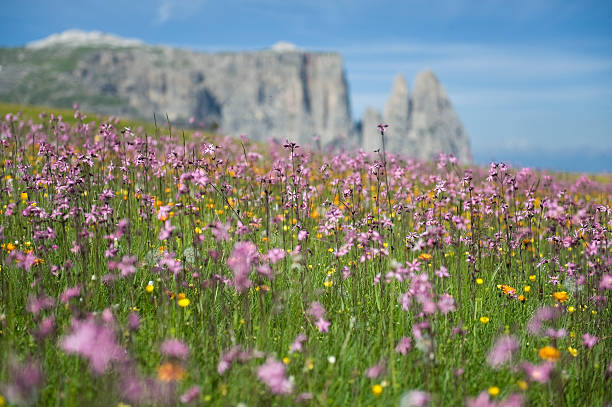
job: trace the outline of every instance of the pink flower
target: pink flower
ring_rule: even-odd
[[[599,287],[601,289],[612,290],[612,274],[604,274],[601,279]]]
[[[312,316],[312,317],[316,319],[320,319],[324,317],[325,313],[325,309],[324,308],[319,302],[315,301],[313,302],[312,302],[310,307],[308,311],[308,314]]]
[[[513,353],[519,348],[519,343],[515,336],[509,335],[505,335],[498,338],[488,354],[487,361],[490,366],[495,367],[499,367],[505,363],[512,358]]]
[[[509,396],[504,400],[499,402],[498,407],[520,407],[523,405],[524,399],[522,395],[520,394],[513,394]]]
[[[251,267],[258,256],[257,247],[251,242],[237,242],[234,247],[232,254],[227,260],[227,264],[234,273],[234,278],[233,282],[234,286],[238,292],[243,292],[253,284],[249,278],[249,274],[251,270]]]
[[[454,298],[448,294],[443,294],[439,299],[437,305],[438,308],[443,315],[445,315],[449,313],[455,311],[455,307]]]
[[[102,311],[101,316],[102,321],[109,325],[114,326],[111,324],[114,324],[115,320],[114,316],[110,307],[107,307]]]
[[[171,237],[172,233],[176,228],[177,227],[172,226],[169,220],[166,220],[163,227],[162,228],[159,233],[158,238],[158,239],[163,241]]]
[[[195,385],[194,385],[184,394],[180,396],[180,399],[181,403],[185,403],[187,404],[193,402],[200,394],[201,390],[199,386]]]
[[[219,374],[224,374],[232,365],[236,361],[240,362],[244,362],[249,359],[250,355],[248,352],[243,351],[241,347],[238,345],[231,348],[227,351],[223,353],[219,362],[217,370]]]
[[[1,385],[0,388],[9,403],[17,405],[34,405],[38,398],[39,391],[44,382],[43,372],[40,364],[32,360],[21,363],[9,357],[8,370],[8,377],[10,381]]]
[[[28,252],[23,258],[21,261],[21,264],[26,271],[30,271],[31,267],[35,264],[36,260],[36,257],[32,252]]]
[[[530,380],[541,383],[547,383],[550,379],[550,374],[554,368],[554,364],[550,362],[545,362],[539,365],[535,365],[528,363],[523,363],[521,367],[525,372]]]
[[[342,275],[343,279],[346,279],[351,276],[351,271],[348,266],[344,266],[344,267],[342,271]]]
[[[443,278],[450,277],[450,275],[448,272],[446,267],[442,266],[441,265],[440,269],[435,271],[436,276]]]
[[[281,362],[273,358],[269,358],[266,362],[257,369],[257,375],[259,379],[267,385],[274,394],[290,394],[293,390],[293,383],[289,381],[286,377],[285,365]]]
[[[296,402],[300,402],[312,400],[313,398],[313,397],[312,393],[306,392],[302,393],[300,393],[296,398]]]
[[[74,286],[76,287],[67,288],[60,296],[60,300],[65,303],[66,303],[71,299],[80,295],[80,286]]]
[[[124,277],[128,275],[136,273],[136,269],[135,265],[137,261],[137,260],[136,256],[129,256],[125,255],[127,256],[123,256],[121,260],[116,266],[121,272],[121,276]]]
[[[381,123],[377,125],[378,130],[380,134],[384,134],[386,130],[389,126],[386,124]]]
[[[50,316],[43,319],[40,323],[34,334],[37,338],[42,339],[50,335],[55,329],[55,316]]]
[[[269,264],[265,263],[258,266],[257,266],[256,270],[258,274],[272,281],[274,277],[274,273],[272,269]]]
[[[230,225],[219,222],[217,222],[213,225],[211,225],[211,232],[217,241],[228,241],[229,239],[229,235]]]
[[[159,208],[157,216],[158,219],[163,221],[169,218],[169,214],[171,210],[171,207],[166,205],[164,205]]]
[[[563,328],[556,330],[552,328],[547,328],[546,331],[546,336],[557,339],[561,339],[567,335],[567,331]]]
[[[475,398],[467,398],[466,403],[467,407],[495,407],[495,403],[491,401],[490,400],[487,391],[483,391]]]
[[[322,318],[319,318],[315,323],[320,332],[328,332],[329,328],[329,327],[331,324],[330,322]]]
[[[28,296],[28,303],[26,309],[30,312],[36,316],[43,310],[55,306],[55,301],[51,298],[43,294],[41,297],[37,298],[33,295]]]
[[[400,407],[423,407],[429,404],[431,397],[429,393],[423,391],[417,390],[413,390],[403,395],[400,401]]]
[[[189,348],[180,341],[176,339],[168,339],[162,343],[161,348],[162,353],[167,356],[176,358],[181,359],[186,359],[189,353]]]
[[[97,321],[92,316],[87,319],[83,320],[73,320],[72,325],[72,333],[64,337],[60,343],[60,347],[67,353],[77,353],[89,359],[90,366],[94,373],[100,374],[104,372],[111,361],[124,361],[126,353],[124,349],[116,344],[116,340],[114,332],[105,325]]]
[[[590,349],[591,348],[596,344],[598,340],[597,336],[591,335],[588,333],[586,333],[582,335],[583,344],[588,348]]]
[[[407,293],[402,294],[398,297],[398,301],[401,305],[402,306],[402,310],[407,311],[408,311],[410,306],[412,302],[412,297],[410,292],[405,292]]]
[[[303,348],[303,342],[307,341],[307,337],[305,334],[301,333],[297,335],[290,347],[290,352],[301,352]]]
[[[395,348],[395,352],[399,353],[403,355],[406,355],[409,350],[411,349],[412,345],[411,338],[409,337],[402,337],[398,343]]]
[[[131,331],[135,331],[139,329],[140,325],[140,318],[138,313],[134,311],[129,314],[128,313],[127,322],[128,327]]]
[[[536,335],[541,335],[541,330],[543,322],[556,319],[560,315],[560,311],[556,308],[552,307],[543,307],[536,310],[534,315],[529,321],[527,325],[528,330],[531,334]]]
[[[477,398],[468,398],[466,403],[468,407],[521,407],[523,403],[523,396],[519,394],[510,395],[507,399],[500,401],[497,403],[491,400],[490,399],[487,391],[484,391],[479,394]]]
[[[267,253],[266,258],[273,264],[274,264],[281,260],[285,257],[286,253],[283,249],[279,248],[273,248]]]
[[[386,370],[386,362],[382,361],[368,368],[365,373],[366,377],[371,378],[376,378],[384,374]]]
[[[178,274],[182,269],[182,267],[181,262],[175,259],[175,253],[171,252],[165,252],[163,257],[160,263],[165,266],[167,267],[168,271],[170,271],[175,276],[179,275]]]

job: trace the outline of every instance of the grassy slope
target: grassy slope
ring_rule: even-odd
[[[40,115],[52,113],[57,116],[62,116],[63,121],[72,125],[79,123],[79,120],[74,117],[75,110],[71,109],[65,109],[52,107],[0,102],[0,116],[4,118],[6,114],[16,114],[24,119],[36,122],[41,122]],[[168,123],[165,118],[157,117],[157,126],[152,122],[143,121],[138,119],[124,118],[119,118],[113,117],[114,126],[120,129],[128,127],[134,130],[140,128],[149,135],[168,133]],[[180,137],[184,134],[187,140],[191,138],[195,130],[189,129],[178,128],[172,124],[172,131],[174,136]],[[87,118],[83,122],[95,121],[98,123],[109,119],[108,116],[86,113]],[[212,137],[212,134],[204,132],[206,138]]]
[[[516,382],[525,375],[506,369],[496,370],[485,365],[485,355],[496,336],[507,331],[518,334],[521,344],[520,357],[537,363],[537,348],[553,342],[526,335],[524,326],[538,306],[555,303],[550,296],[556,288],[547,284],[529,253],[485,252],[481,265],[482,286],[470,278],[465,261],[466,246],[461,244],[434,249],[431,266],[422,266],[433,277],[432,271],[445,263],[452,277],[435,287],[448,292],[461,302],[458,312],[432,319],[436,350],[434,361],[415,349],[402,358],[391,350],[402,335],[410,336],[415,313],[399,310],[396,297],[407,288],[398,284],[371,286],[376,271],[389,269],[389,258],[361,263],[356,253],[338,261],[329,250],[339,248],[332,236],[315,239],[318,220],[307,217],[302,224],[313,236],[307,243],[308,255],[299,262],[287,259],[280,263],[269,293],[252,290],[246,295],[236,295],[232,290],[199,288],[199,281],[186,276],[185,283],[194,283],[194,287],[182,286],[164,274],[154,274],[152,264],[142,265],[134,276],[107,287],[90,278],[108,273],[104,256],[106,230],[96,231],[87,259],[69,252],[78,230],[69,222],[64,229],[58,228],[58,250],[50,253],[41,269],[73,259],[75,272],[56,279],[46,273],[39,283],[54,298],[66,288],[82,282],[87,300],[82,307],[88,311],[100,311],[111,305],[121,324],[131,309],[138,308],[143,323],[137,335],[124,332],[126,345],[144,373],[152,376],[162,359],[157,346],[167,337],[178,337],[190,346],[191,354],[187,362],[189,377],[179,386],[182,391],[192,384],[202,385],[201,405],[234,405],[240,401],[255,405],[294,405],[290,398],[274,397],[254,378],[259,361],[233,367],[225,376],[215,373],[220,352],[237,343],[290,359],[287,369],[295,378],[297,389],[315,394],[313,405],[394,405],[405,390],[420,388],[434,393],[436,405],[459,405],[465,395],[474,395],[490,386],[500,386],[502,397],[519,390]],[[37,327],[33,317],[24,310],[34,277],[19,268],[2,266],[3,274],[12,277],[2,298],[2,310],[8,321],[1,338],[0,361],[6,361],[9,346],[21,356],[32,354],[43,359],[48,382],[42,393],[43,404],[68,405],[117,405],[110,391],[114,378],[108,374],[101,378],[90,375],[86,361],[57,350],[57,338],[50,339],[42,346],[24,332]],[[199,215],[178,216],[172,220],[182,235],[163,244],[156,239],[162,222],[138,218],[137,209],[141,204],[133,189],[139,183],[133,170],[126,186],[116,168],[116,178],[107,185],[96,185],[78,200],[87,209],[104,188],[127,192],[112,201],[116,219],[129,218],[132,226],[131,238],[120,240],[120,255],[132,254],[145,263],[162,244],[185,260],[197,227],[233,218],[222,197],[209,193],[198,204]],[[580,345],[580,334],[609,324],[610,307],[593,316],[591,308],[564,315],[562,324],[578,336],[565,338],[556,344],[563,353],[558,380],[563,382],[565,404],[577,405],[588,396],[595,405],[606,400],[604,370],[610,361],[607,342],[589,351]],[[291,231],[292,212],[284,212],[278,199],[271,207],[272,217],[283,221],[272,225],[269,243],[264,243],[264,230],[258,229],[253,237],[264,254],[269,246],[292,248],[297,242]],[[224,264],[236,240],[250,238],[233,236],[234,241],[218,243],[205,231],[206,240],[196,254],[201,257],[209,247],[220,250],[223,262],[195,262],[192,269],[204,275],[227,272]],[[304,310],[313,299],[322,302],[332,323],[329,334],[321,334],[305,319]],[[226,173],[219,180],[235,187],[235,197],[259,195],[262,187],[251,173],[246,180]],[[363,371],[382,359],[388,359],[389,373],[385,378],[390,384],[377,399],[370,387],[381,379],[366,379]],[[149,185],[147,192],[165,203],[175,198],[178,188],[170,172]],[[26,217],[12,216],[4,225],[8,240],[31,241],[32,226]],[[562,400],[554,386],[531,384],[525,393],[534,405],[548,405]],[[51,111],[74,123],[73,111],[1,104],[1,113],[21,111],[24,117],[36,120],[40,111]],[[418,254],[404,248],[404,235],[397,233],[386,236],[392,258],[401,262],[414,259]],[[333,202],[337,190],[317,174],[318,165],[313,165],[316,186],[321,186],[315,206],[323,212],[323,201]],[[526,304],[502,296],[496,286],[504,282],[522,291],[525,284],[533,287]],[[53,311],[62,335],[70,331],[71,310],[62,306]],[[266,220],[266,210],[253,199],[238,202],[241,211]],[[306,354],[290,354],[287,349],[298,332],[308,332]],[[15,170],[5,169],[13,174],[15,194],[2,196],[1,204],[19,200],[19,192],[27,188]],[[182,311],[163,291],[186,292],[193,305]],[[43,191],[30,190],[29,198],[48,208],[53,204]],[[502,223],[495,216],[484,218],[481,233],[489,233],[487,226],[498,229]],[[560,249],[561,262],[581,262],[579,253]],[[157,130],[149,123],[121,121],[118,126],[143,127],[152,135]],[[545,257],[554,255],[557,249],[544,239],[537,246]],[[342,267],[356,260],[352,277],[342,282],[340,276]],[[400,231],[413,230],[408,216],[396,221]],[[467,327],[467,335],[453,335],[449,332],[454,325]],[[368,193],[376,191],[377,184],[364,172]],[[579,348],[579,357],[574,359],[565,351],[569,345]],[[153,278],[157,288],[151,296],[143,288]],[[270,171],[270,163],[258,161],[256,171]],[[603,193],[590,198],[609,205],[609,197]],[[237,164],[240,150],[235,148],[228,164]],[[271,194],[283,196],[283,185],[275,185]],[[416,181],[415,187],[425,192],[434,188]],[[525,258],[526,272],[519,270],[517,258]],[[525,277],[532,272],[539,277],[534,283]],[[452,375],[456,368],[466,369],[462,376]],[[478,321],[482,315],[492,319],[485,325]],[[0,370],[0,381],[6,380],[6,369]],[[580,293],[568,303],[577,306]],[[504,266],[509,258],[514,262],[510,270]],[[348,175],[331,171],[335,179]],[[328,363],[329,355],[337,358],[335,365]],[[561,175],[566,181],[575,179],[574,175]],[[340,297],[339,286],[350,294]],[[327,280],[335,282],[332,287],[323,287]],[[361,216],[375,209],[367,206]]]

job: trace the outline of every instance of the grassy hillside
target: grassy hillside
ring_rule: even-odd
[[[111,117],[97,114],[85,113],[85,119],[75,118],[75,110],[33,105],[28,105],[0,102],[0,114],[3,118],[9,113],[17,116],[23,120],[31,120],[36,123],[42,123],[46,121],[51,113],[57,116],[61,116],[63,122],[73,125],[83,122],[93,122],[99,123],[112,119],[113,124],[119,129],[128,127],[134,130],[140,129],[139,132],[145,132],[150,135],[169,134],[169,129],[171,129],[174,136],[182,138],[183,133],[188,140],[192,137],[195,130],[176,126],[171,124],[170,128],[166,117],[156,117],[157,123],[156,127],[153,116],[150,121],[121,117]],[[210,132],[200,131],[205,137],[209,138],[213,136]]]
[[[144,123],[119,122],[116,126],[83,126],[70,111],[57,111],[73,124],[48,126],[48,119],[37,119],[43,108],[17,106],[22,116],[0,116],[0,189],[0,404],[56,406],[237,406],[506,406],[575,405],[602,406],[612,402],[612,271],[612,184],[587,177],[510,169],[497,162],[486,168],[460,166],[445,157],[434,164],[354,153],[318,154],[291,143],[253,144],[192,133],[185,140],[169,134]],[[123,123],[134,128],[134,134],[120,133]]]

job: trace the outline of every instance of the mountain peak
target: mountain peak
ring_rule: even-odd
[[[112,34],[103,33],[99,31],[86,31],[75,29],[71,29],[63,32],[54,34],[39,40],[29,42],[26,47],[32,49],[40,49],[50,47],[63,46],[68,47],[91,46],[131,47],[144,45],[143,42],[137,39],[120,37]]]
[[[434,72],[428,69],[421,71],[416,75],[415,80],[415,89],[421,87],[432,88],[436,88],[441,86],[439,81]]]
[[[406,80],[404,76],[401,73],[396,75],[394,79],[392,90],[393,93],[406,94],[408,94],[408,85]]]
[[[280,41],[276,43],[270,48],[272,51],[279,52],[297,52],[302,51],[299,47],[292,43],[283,41]]]

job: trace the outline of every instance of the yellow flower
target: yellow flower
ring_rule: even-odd
[[[376,384],[372,386],[371,390],[372,392],[375,396],[379,396],[383,392],[383,388],[380,384]]]
[[[561,303],[563,303],[569,300],[569,296],[566,291],[561,291],[559,292],[555,292],[553,295],[554,298]]]
[[[187,298],[182,298],[177,301],[179,302],[177,302],[180,307],[186,307],[190,305],[190,300]]]
[[[527,298],[523,295],[520,295],[517,297],[519,301],[524,302],[525,302]]]
[[[331,281],[326,281],[322,284],[327,288],[328,288],[332,287],[333,283],[333,281],[329,280]]]
[[[270,291],[271,288],[268,286],[264,284],[263,284],[256,287],[256,291],[260,291],[266,292]]]
[[[485,316],[481,316],[483,317],[479,317],[481,318],[479,319],[482,324],[486,324],[490,321],[489,317]]]
[[[27,192],[24,192],[20,194],[20,197],[22,201],[24,201],[28,199],[28,195]]]
[[[568,312],[572,313],[575,312],[576,308],[574,306],[570,306],[567,308]]]
[[[284,364],[287,365],[290,363],[290,359],[289,357],[285,357],[282,359]]]
[[[518,387],[522,390],[525,391],[528,387],[528,385],[526,381],[522,380],[518,380],[517,383]]]
[[[419,259],[424,261],[428,261],[432,259],[432,255],[431,255],[427,253],[421,253],[418,257]]]
[[[158,379],[165,382],[178,381],[183,380],[186,376],[186,370],[180,365],[176,363],[170,362],[166,362],[159,366],[157,370],[158,374]]]
[[[0,394],[0,407],[4,407],[6,404],[5,400]]]
[[[146,285],[145,289],[147,293],[151,293],[155,290],[154,289],[153,281],[149,281],[147,287]]]
[[[574,348],[570,346],[568,348],[569,353],[574,357],[576,357],[578,353],[577,349]]]
[[[533,282],[534,281],[536,280],[536,276],[534,275],[530,275],[529,278],[529,280]]]
[[[550,346],[546,346],[542,348],[538,351],[539,358],[550,361],[555,361],[559,359],[560,357],[560,351],[555,348],[555,347]]]
[[[531,287],[527,285],[527,286],[524,287],[524,292],[529,293],[531,289]]]
[[[186,298],[186,294],[184,293],[179,293],[177,297],[179,300],[184,299]]]
[[[482,278],[478,278],[477,277],[476,282],[478,285],[482,285],[483,284],[483,280]]]
[[[499,395],[500,391],[499,387],[495,386],[491,386],[493,387],[489,387],[488,391],[490,395],[494,397],[498,395]]]
[[[6,243],[6,248],[8,252],[9,252],[13,251],[16,247],[16,245],[11,242],[10,241],[7,245]]]

